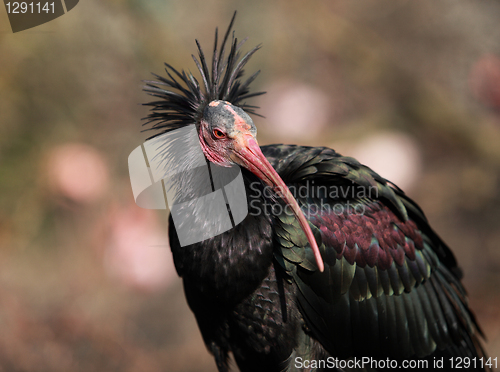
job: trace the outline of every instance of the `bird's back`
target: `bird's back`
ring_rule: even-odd
[[[311,333],[331,355],[344,358],[357,357],[389,358],[400,361],[412,358],[427,358],[430,369],[435,357],[444,358],[444,363],[450,365],[450,359],[467,357],[478,360],[484,355],[477,337],[479,328],[467,304],[466,292],[460,281],[461,275],[452,252],[431,228],[421,209],[398,188],[352,158],[342,157],[330,149],[277,145],[263,148],[263,152],[273,161],[273,165],[292,190],[296,189],[296,196],[313,229],[325,262],[325,272],[316,271],[310,250],[303,238],[295,220],[285,216],[279,216],[276,220],[277,259],[299,289],[297,294],[300,310]]]
[[[273,208],[281,203],[278,198],[272,197],[253,204],[249,195],[249,214],[239,227],[194,247],[179,247],[174,228],[170,226],[170,239],[179,274],[183,277],[188,302],[195,315],[208,348],[214,354],[220,371],[227,370],[228,352],[232,352],[241,371],[283,371],[306,370],[315,361],[331,368],[334,357],[343,359],[368,357],[376,359],[391,359],[398,363],[411,359],[427,359],[431,369],[435,359],[444,358],[445,367],[450,358],[467,357],[479,359],[483,354],[477,337],[478,327],[467,305],[466,295],[453,254],[430,227],[422,211],[399,189],[353,159],[341,156],[330,149],[281,145],[263,146],[262,151],[295,195],[311,225],[325,262],[325,272],[319,272],[309,245],[295,217],[286,212],[286,208]],[[208,267],[220,265],[215,257],[222,251],[238,252],[247,240],[248,256],[260,251],[258,265],[261,269],[260,277],[246,264],[234,262],[240,277],[220,278],[221,284],[218,290],[207,286],[205,279],[197,278],[203,270],[210,271]],[[186,268],[192,260],[183,258],[188,249],[213,252],[204,258],[207,268]],[[224,293],[244,280],[247,274],[254,278],[239,286],[233,301],[224,297]],[[245,173],[247,188],[251,195],[249,184],[257,179]]]

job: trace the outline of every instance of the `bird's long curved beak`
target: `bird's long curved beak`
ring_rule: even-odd
[[[238,162],[257,176],[277,193],[291,208],[307,238],[313,251],[318,268],[322,273],[324,270],[324,264],[316,241],[308,222],[294,197],[287,186],[263,154],[258,144],[252,135],[248,134],[240,134],[235,142],[235,155],[239,158]]]

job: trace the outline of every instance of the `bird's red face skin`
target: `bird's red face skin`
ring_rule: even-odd
[[[273,188],[276,193],[288,204],[298,220],[307,238],[314,253],[319,270],[324,271],[324,265],[315,238],[309,225],[297,202],[284,182],[265,157],[262,152],[256,140],[256,128],[251,118],[240,108],[224,101],[212,101],[205,109],[200,126],[199,137],[202,150],[209,161],[221,166],[229,166],[237,164],[247,169],[256,175],[267,185]]]
[[[237,124],[245,121],[230,107],[233,106],[229,102],[221,101],[212,101],[206,108],[201,122],[199,136],[201,147],[206,157],[212,162],[221,166],[231,166],[233,163],[230,158],[230,154],[233,147],[233,143],[239,129],[243,129],[241,124]],[[247,131],[251,128],[248,124],[245,130]]]

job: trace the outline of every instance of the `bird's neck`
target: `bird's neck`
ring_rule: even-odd
[[[272,217],[267,211],[271,203],[264,193],[264,186],[258,178],[246,170],[242,169],[248,205],[248,214],[244,220],[233,228],[212,238],[187,246],[181,247],[171,218],[169,231],[171,248],[178,273],[185,280],[205,294],[221,301],[237,302],[254,291],[257,287],[268,274],[273,260],[272,231]]]

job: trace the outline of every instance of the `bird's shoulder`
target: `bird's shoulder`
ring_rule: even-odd
[[[325,229],[330,227],[330,237],[334,232],[335,226],[349,236],[365,237],[372,232],[378,236],[380,242],[394,248],[403,245],[401,239],[410,240],[415,244],[405,250],[412,258],[415,248],[422,249],[425,241],[439,260],[444,263],[459,280],[461,275],[452,252],[431,227],[422,209],[397,186],[374,171],[351,157],[341,155],[331,148],[323,147],[312,147],[280,144],[264,146],[262,151],[298,200],[309,217],[309,221],[315,227],[320,238],[328,234]],[[283,213],[277,220],[283,225],[296,224],[295,219]],[[390,232],[388,236],[381,236]]]
[[[476,355],[474,346],[466,345],[475,340],[474,331],[477,325],[467,306],[466,293],[460,281],[461,275],[452,252],[433,230],[420,207],[399,188],[353,158],[342,156],[330,148],[276,145],[266,147],[262,150],[288,186],[293,190],[318,242],[325,264],[325,271],[321,273],[317,270],[312,251],[294,216],[285,211],[275,216],[275,258],[289,276],[289,280],[297,284],[299,304],[311,331],[330,352],[346,356],[361,355],[423,357],[433,352],[437,348],[453,348],[458,355]]]

